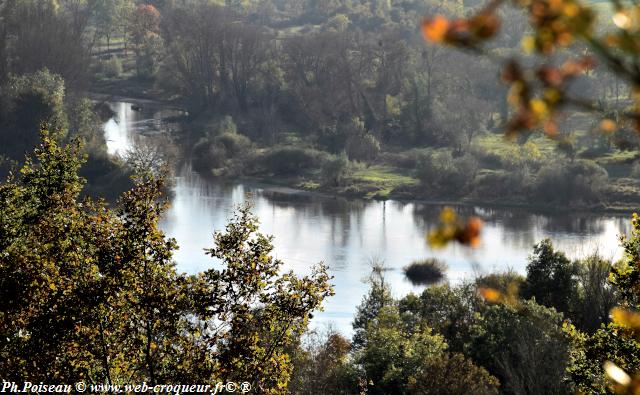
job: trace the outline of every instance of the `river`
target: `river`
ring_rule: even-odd
[[[423,288],[412,286],[404,277],[402,268],[415,260],[430,257],[438,258],[448,264],[447,280],[453,283],[472,278],[476,274],[511,269],[524,273],[532,245],[544,238],[550,238],[556,246],[572,257],[584,256],[596,250],[607,258],[618,259],[622,252],[618,245],[618,235],[629,231],[629,216],[576,212],[567,212],[545,215],[521,209],[495,209],[462,206],[455,208],[465,215],[479,215],[484,222],[481,246],[472,250],[454,244],[440,250],[431,249],[425,242],[426,233],[436,225],[441,206],[421,203],[334,198],[314,195],[291,193],[286,189],[242,182],[220,183],[203,179],[185,163],[175,173],[171,205],[160,225],[168,236],[176,239],[181,248],[174,254],[178,271],[194,274],[220,263],[204,254],[203,248],[212,247],[212,233],[216,230],[223,230],[235,207],[250,196],[254,203],[254,213],[260,218],[261,232],[274,235],[274,255],[285,262],[285,267],[301,275],[307,274],[313,264],[322,261],[329,266],[336,294],[324,303],[325,311],[315,315],[311,326],[322,328],[329,326],[350,335],[353,314],[369,287],[363,281],[370,271],[370,260],[383,260],[390,270],[385,273],[395,296],[402,296],[410,292],[419,292]],[[134,112],[130,103],[118,102],[111,104],[116,116],[105,124],[105,135],[109,152],[114,155],[121,154],[144,138],[151,139],[170,125],[162,119],[177,114],[173,110],[145,107]]]

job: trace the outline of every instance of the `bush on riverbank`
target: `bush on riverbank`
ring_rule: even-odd
[[[342,185],[346,177],[350,174],[351,170],[350,163],[346,154],[344,152],[339,155],[334,156],[325,162],[321,169],[321,177],[323,184],[334,187]]]
[[[289,177],[302,175],[312,170],[322,168],[329,158],[329,154],[314,149],[290,146],[285,147],[275,147],[262,152],[256,159],[256,163],[262,172],[278,176],[284,176]]]
[[[465,154],[459,157],[454,157],[450,151],[440,151],[425,154],[416,168],[416,176],[427,189],[429,194],[463,196],[469,193],[471,185],[475,178],[478,170],[478,160],[470,154]]]
[[[253,155],[254,148],[251,140],[247,137],[239,133],[236,126],[231,117],[225,117],[214,123],[213,128],[204,135],[194,146],[192,155],[194,168],[198,171],[204,173],[212,173],[216,175],[234,176],[243,174],[251,156]]]
[[[577,205],[602,202],[604,189],[608,183],[608,174],[606,170],[595,162],[588,160],[577,160],[544,164],[537,174],[532,193],[534,197],[542,200],[547,204],[551,202],[564,205],[571,204]]]

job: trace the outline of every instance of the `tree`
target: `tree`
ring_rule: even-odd
[[[525,301],[515,306],[500,304],[490,306],[484,311],[468,348],[468,355],[477,363],[481,365],[500,380],[502,392],[510,394],[565,394],[570,392],[570,384],[565,381],[565,372],[568,362],[569,343],[562,333],[562,315],[554,310],[539,305],[532,301]]]
[[[278,393],[288,382],[292,370],[288,351],[305,329],[312,313],[332,291],[324,266],[319,266],[307,277],[299,278],[290,273],[280,274],[281,262],[271,258],[271,238],[256,233],[257,224],[246,205],[228,226],[226,233],[216,233],[210,254],[222,260],[224,267],[190,277],[176,273],[172,253],[177,247],[174,239],[167,239],[157,224],[166,205],[161,196],[163,180],[152,173],[138,175],[133,189],[123,195],[116,210],[108,208],[104,202],[78,199],[84,183],[77,173],[83,161],[80,144],[58,145],[60,138],[43,129],[42,143],[16,176],[10,176],[0,187],[0,369],[8,379],[67,383],[81,380],[94,383],[146,382],[150,384],[218,380],[249,381],[263,393]]]
[[[307,341],[294,353],[292,362],[294,366],[292,379],[288,387],[289,391],[294,394],[307,395],[318,395],[327,393],[345,395],[357,393],[358,387],[357,377],[358,373],[357,369],[352,363],[350,354],[351,348],[350,342],[340,334],[334,332],[330,332],[322,336],[315,333],[306,334]]]
[[[89,7],[96,26],[96,36],[106,38],[107,42],[107,51],[110,52],[110,42],[113,34],[117,32],[122,33],[126,24],[126,20],[130,17],[128,12],[132,11],[134,5],[131,0],[89,0]]]
[[[4,41],[0,46],[6,49],[4,62],[8,61],[7,72],[17,75],[35,73],[45,68],[63,78],[70,87],[83,89],[88,79],[88,71],[90,63],[91,43],[86,40],[85,34],[87,29],[89,14],[86,5],[70,2],[60,4],[56,1],[47,0],[45,1],[9,1],[0,10],[3,14],[2,27]]]
[[[530,257],[527,267],[527,276],[525,282],[522,287],[522,296],[525,298],[535,297],[536,302],[542,305],[555,308],[556,310],[566,314],[570,312],[570,307],[577,291],[575,278],[576,268],[563,252],[555,251],[551,242],[548,238],[534,246],[534,255]]]
[[[412,394],[435,395],[456,395],[465,393],[482,395],[499,394],[499,382],[495,377],[490,375],[485,369],[476,365],[469,359],[465,358],[463,354],[456,353],[454,354],[445,353],[440,356],[429,359],[423,368],[422,373],[417,375],[411,379],[409,386],[409,390]]]
[[[610,261],[604,259],[597,254],[593,254],[580,261],[576,262],[577,270],[577,296],[571,309],[572,313],[571,317],[577,328],[588,333],[593,333],[602,326],[600,325],[609,323],[609,312],[617,305],[618,299],[616,290],[608,280],[612,265]]]
[[[453,288],[448,285],[433,286],[426,289],[418,296],[411,294],[399,301],[400,312],[408,316],[410,314],[416,323],[422,323],[433,329],[435,333],[441,334],[445,339],[451,351],[461,353],[465,351],[466,346],[470,340],[473,327],[478,324],[478,317],[476,313],[479,309],[480,300],[477,296],[473,285],[467,284]]]
[[[373,394],[385,394],[392,393],[405,394],[409,393],[408,384],[417,381],[416,375],[423,371],[424,364],[431,359],[439,356],[446,350],[447,346],[441,335],[433,334],[430,328],[420,325],[407,325],[403,322],[396,306],[384,306],[379,312],[368,324],[364,333],[364,347],[357,352],[357,360],[364,370],[369,392]]]
[[[363,372],[368,392],[375,394],[457,394],[467,392],[481,394],[496,394],[498,389],[498,380],[492,376],[483,368],[478,366],[461,354],[451,354],[446,351],[448,347],[441,335],[434,333],[425,321],[415,321],[400,312],[395,305],[382,307],[377,316],[369,322],[364,334],[365,346],[355,352],[355,358]]]
[[[82,183],[77,174],[80,163],[76,145],[61,149],[47,132],[43,132],[43,143],[35,152],[35,160],[29,159],[22,169],[20,178],[10,178],[0,186],[0,252],[1,313],[0,318],[0,369],[7,374],[7,379],[53,380],[57,382],[85,378],[83,366],[99,362],[90,354],[77,353],[78,347],[85,348],[94,338],[84,336],[78,325],[91,320],[90,308],[96,305],[95,296],[101,290],[96,258],[98,250],[93,236],[111,226],[109,221],[101,221],[104,216],[91,214],[92,204],[82,210],[76,202]]]
[[[182,338],[190,325],[183,289],[188,280],[175,272],[171,256],[176,241],[166,239],[156,225],[164,203],[157,202],[163,181],[156,179],[139,179],[134,189],[123,196],[118,212],[107,209],[104,203],[77,200],[84,182],[77,174],[83,160],[77,143],[62,148],[47,131],[42,131],[42,143],[35,151],[35,159],[28,158],[18,178],[10,178],[0,188],[2,207],[0,217],[0,280],[2,291],[0,330],[2,334],[2,371],[10,374],[10,378],[59,382],[85,380],[94,383],[115,383],[133,379],[151,382],[171,380],[178,370],[177,346],[185,343]]]
[[[358,349],[366,345],[367,341],[365,333],[370,322],[378,315],[382,308],[393,305],[395,302],[391,295],[391,291],[389,285],[385,280],[384,273],[386,269],[383,262],[372,260],[372,271],[368,279],[370,286],[369,292],[363,299],[356,312],[353,324],[354,333],[353,338],[353,348]]]
[[[140,4],[132,14],[129,23],[129,32],[136,56],[136,68],[138,76],[144,75],[148,76],[152,75],[155,70],[155,59],[158,55],[161,44],[159,33],[160,33],[160,23],[161,17],[160,13],[153,5],[147,4]]]
[[[169,55],[167,66],[176,79],[179,92],[190,99],[192,108],[196,109],[211,108],[217,104],[221,88],[225,84],[220,81],[227,78],[225,67],[218,55],[222,42],[224,22],[227,15],[223,8],[215,4],[198,2],[194,7],[184,8],[174,8],[165,13],[162,26],[162,35]]]
[[[571,351],[571,362],[568,371],[581,392],[592,394],[599,393],[612,393],[614,388],[608,379],[604,368],[607,361],[614,364],[628,374],[635,375],[640,374],[640,341],[638,341],[640,300],[640,269],[637,264],[640,257],[640,218],[634,213],[632,221],[632,228],[630,237],[622,239],[622,245],[625,251],[623,259],[611,268],[610,281],[617,291],[620,297],[618,307],[611,310],[612,322],[591,334],[582,333],[571,326],[566,326],[566,331],[573,343],[573,347]],[[626,382],[617,382],[621,385],[623,393],[631,393],[637,388],[638,378],[636,377]],[[617,376],[612,376],[613,382]]]
[[[52,73],[45,69],[32,74],[11,77],[7,85],[6,95],[3,99],[5,103],[4,108],[0,109],[0,120],[4,120],[1,132],[4,142],[1,152],[18,160],[22,160],[25,154],[32,151],[39,141],[38,131],[42,123],[50,125],[62,138],[67,130],[67,118],[65,110],[65,81],[58,75]]]
[[[214,236],[215,247],[206,252],[223,262],[223,269],[209,269],[200,277],[205,287],[198,297],[198,317],[205,321],[206,343],[212,352],[216,367],[212,378],[224,381],[249,381],[254,389],[266,393],[277,393],[288,383],[291,373],[290,358],[286,351],[305,331],[312,312],[320,308],[323,299],[333,293],[325,267],[321,265],[313,268],[311,276],[300,279],[291,273],[278,274],[283,262],[269,256],[273,248],[270,237],[257,233],[257,220],[250,212],[250,205],[243,205],[226,228],[226,232],[217,232]]]

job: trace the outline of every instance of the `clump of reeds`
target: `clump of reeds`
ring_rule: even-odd
[[[443,280],[447,267],[446,263],[434,258],[423,259],[425,260],[414,261],[408,266],[404,268],[405,276],[415,285],[429,285],[437,283]]]

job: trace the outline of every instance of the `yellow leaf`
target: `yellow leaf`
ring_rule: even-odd
[[[440,216],[440,220],[441,222],[446,224],[455,222],[457,218],[457,216],[455,212],[452,208],[448,207],[446,207],[441,211]]]
[[[531,109],[535,115],[539,118],[544,118],[547,116],[548,112],[548,107],[546,103],[542,100],[538,99],[534,99],[530,101],[530,103]]]
[[[640,330],[640,313],[633,312],[619,307],[614,307],[610,313],[612,321],[617,324],[631,329]]]
[[[535,48],[535,38],[531,36],[526,36],[522,39],[521,44],[521,46],[524,51],[528,54],[530,54],[534,52]]]

